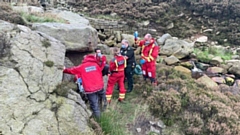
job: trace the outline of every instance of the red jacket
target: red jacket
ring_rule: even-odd
[[[100,57],[96,55],[95,56],[95,57],[99,66],[100,66],[100,67],[102,71],[104,67],[107,63],[107,60],[105,55],[103,55]]]
[[[110,65],[109,69],[110,67],[110,72],[113,71],[124,71],[124,69],[126,66],[126,58],[125,60],[124,56],[118,55],[120,56],[116,56],[110,61]]]
[[[101,69],[97,63],[96,59],[95,59],[94,55],[87,55],[84,59],[81,65],[77,66],[78,67],[66,68],[63,72],[65,73],[77,75],[77,77],[82,79],[82,81],[83,87],[87,95],[88,94],[93,93],[103,89],[104,85],[103,80]]]
[[[159,51],[160,48],[159,47],[156,43],[154,39],[152,37],[152,39],[149,45],[145,46],[144,43],[145,45],[145,40],[141,40],[139,44],[140,47],[142,48],[141,57],[142,58],[146,60],[148,62],[156,61]]]

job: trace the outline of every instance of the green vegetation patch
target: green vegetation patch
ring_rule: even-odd
[[[64,82],[66,81],[63,82],[56,87],[53,91],[53,93],[54,93],[59,96],[66,97],[67,97],[68,94],[70,89],[77,90],[77,87],[75,83],[71,82]]]
[[[206,63],[209,63],[211,59],[215,56],[219,56],[224,60],[230,60],[233,55],[233,53],[229,51],[224,51],[226,50],[219,49],[212,47],[203,47],[202,49],[196,48],[195,47],[194,52],[199,60]]]
[[[28,22],[33,23],[37,22],[41,23],[46,22],[58,22],[65,23],[67,22],[63,19],[57,17],[56,15],[47,13],[23,13],[22,11],[21,16]]]
[[[51,46],[51,44],[48,39],[43,39],[45,40],[41,41],[42,43],[42,47],[43,45],[46,49],[47,48]]]
[[[47,60],[49,61],[45,61],[44,64],[49,67],[53,67],[54,63],[53,61]]]

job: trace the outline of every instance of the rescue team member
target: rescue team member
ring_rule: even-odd
[[[147,34],[144,36],[144,40],[141,40],[138,45],[141,47],[141,56],[140,63],[142,66],[142,70],[143,76],[145,80],[148,78],[150,79],[152,84],[156,85],[156,60],[158,55],[159,49],[159,48],[154,39],[155,38],[152,38],[151,34]]]
[[[95,57],[98,63],[101,68],[102,74],[102,76],[107,75],[108,75],[109,71],[108,73],[109,69],[109,65],[107,64],[107,60],[106,56],[101,53],[101,49],[100,48],[96,48],[95,51]]]
[[[102,76],[108,75],[109,73],[109,65],[107,64],[107,60],[106,56],[101,53],[101,49],[100,48],[96,48],[95,51],[95,57],[99,66],[100,66],[102,72]],[[102,106],[102,101],[104,105],[103,108],[104,111],[107,105],[107,103],[106,96],[104,99],[100,98],[99,100],[101,108]]]
[[[130,44],[129,43],[128,40],[123,39],[121,43],[122,43],[122,46],[120,52],[122,56],[124,56],[127,61],[127,66],[124,70],[126,80],[127,78],[128,87],[127,92],[131,92],[133,89],[133,75],[134,69],[136,65],[134,51],[132,47],[128,45]]]
[[[100,113],[99,102],[99,97],[103,98],[107,98],[104,96],[106,96],[104,91],[103,88],[104,86],[103,79],[101,71],[101,69],[98,64],[96,60],[94,55],[86,55],[83,60],[81,65],[74,67],[70,68],[66,68],[62,71],[65,73],[76,75],[77,75],[77,77],[82,79],[82,83],[83,87],[88,99],[90,104],[90,108],[91,108],[93,112],[93,116],[97,117],[98,118],[100,117]]]
[[[117,48],[113,48],[113,51],[114,57],[110,62],[110,73],[111,73],[109,77],[108,82],[106,93],[106,97],[109,104],[111,101],[111,99],[115,83],[118,83],[119,87],[120,87],[119,92],[119,96],[118,101],[121,102],[122,102],[125,97],[126,89],[125,91],[124,84],[124,69],[126,66],[126,60],[124,56],[121,56],[120,51],[120,49],[116,47]]]

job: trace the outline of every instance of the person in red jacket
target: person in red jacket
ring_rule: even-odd
[[[141,40],[138,45],[141,47],[141,56],[140,63],[142,66],[142,70],[143,76],[145,80],[148,78],[151,80],[151,83],[156,85],[156,61],[159,51],[159,47],[155,41],[154,38],[152,38],[151,34],[146,34],[144,38],[144,40]]]
[[[106,92],[106,96],[108,103],[110,103],[115,83],[118,83],[120,89],[119,90],[119,96],[118,101],[122,102],[125,97],[126,89],[125,91],[124,82],[124,69],[126,66],[126,61],[125,57],[120,54],[120,49],[118,48],[113,48],[113,51],[114,57],[110,62],[110,71],[111,75],[109,76],[107,88]]]
[[[101,53],[101,49],[100,48],[96,48],[95,51],[95,57],[97,61],[97,62],[101,68],[102,72],[102,76],[107,75],[108,75],[109,65],[107,64],[107,60],[106,56]]]
[[[103,88],[104,86],[103,79],[101,71],[101,69],[98,64],[96,60],[94,55],[86,55],[83,60],[81,65],[74,67],[70,68],[66,68],[62,71],[65,73],[76,75],[77,77],[82,79],[82,85],[87,96],[90,104],[90,106],[93,112],[93,116],[97,117],[98,118],[100,117],[100,113],[99,102],[99,98],[106,98],[105,92],[104,92]]]

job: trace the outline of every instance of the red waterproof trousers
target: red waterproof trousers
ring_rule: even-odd
[[[156,77],[156,62],[154,61],[148,62],[146,61],[142,66],[142,71],[144,76],[146,77],[155,79]]]
[[[120,101],[124,99],[125,97],[126,89],[125,91],[124,84],[124,71],[117,71],[119,72],[114,72],[109,76],[107,88],[106,93],[106,97],[109,104],[111,101],[111,99],[114,87],[114,86],[117,82],[119,86],[119,99]]]

